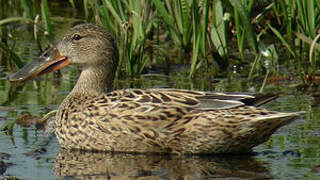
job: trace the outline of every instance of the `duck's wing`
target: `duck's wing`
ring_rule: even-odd
[[[129,133],[132,138],[135,136],[144,136],[153,137],[150,139],[167,139],[174,138],[174,134],[180,134],[186,130],[186,126],[198,119],[204,111],[210,111],[211,116],[215,114],[219,115],[220,110],[224,111],[227,109],[243,106],[248,102],[252,104],[257,101],[254,96],[239,94],[230,94],[183,90],[175,89],[150,89],[146,90],[134,89],[113,91],[90,101],[81,114],[89,118],[94,119],[98,128],[102,131],[112,132],[112,136],[121,136],[125,133]]]
[[[193,110],[210,110],[227,109],[245,105],[260,105],[276,98],[277,96],[272,95],[255,97],[255,96],[243,94],[231,94],[197,91],[174,89],[150,89],[146,90],[136,89],[128,89],[122,90],[113,91],[96,99],[93,105],[98,108],[103,107],[109,108],[107,112],[137,114],[144,114],[145,116],[152,115],[166,111],[170,111],[173,115],[181,115]]]

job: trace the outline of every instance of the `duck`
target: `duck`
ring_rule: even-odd
[[[29,80],[43,74],[49,73],[70,65],[74,65],[82,68],[78,79],[73,88],[60,105],[55,116],[55,134],[60,145],[64,149],[78,149],[88,151],[139,153],[191,154],[211,154],[242,153],[251,152],[252,148],[267,141],[273,133],[281,127],[290,123],[304,112],[281,112],[269,111],[259,106],[276,98],[274,95],[264,96],[265,95],[255,96],[250,94],[211,92],[182,89],[156,88],[152,89],[129,89],[113,90],[113,84],[118,63],[118,51],[116,41],[111,34],[99,25],[85,23],[77,25],[68,30],[61,40],[37,59],[26,65],[8,77],[10,82],[16,82]]]

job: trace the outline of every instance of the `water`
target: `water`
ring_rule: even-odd
[[[15,125],[12,135],[7,135],[3,131],[0,135],[0,153],[10,156],[4,159],[0,154],[0,160],[6,163],[11,164],[0,177],[13,176],[23,179],[59,179],[65,177],[74,177],[82,179],[93,177],[104,179],[108,177],[124,179],[133,178],[178,179],[234,178],[267,178],[285,179],[289,177],[298,179],[305,178],[314,178],[318,176],[316,166],[320,165],[318,145],[319,107],[314,94],[296,90],[288,85],[274,84],[268,84],[265,92],[279,92],[283,95],[278,99],[264,106],[270,110],[285,111],[307,110],[306,114],[289,125],[276,132],[269,141],[259,146],[254,149],[255,154],[251,155],[221,156],[188,156],[184,157],[172,156],[118,154],[113,153],[105,154],[97,153],[61,151],[55,137],[51,136],[47,137],[42,130],[33,125],[26,128]],[[2,75],[0,83],[1,102],[6,102],[0,109],[0,126],[7,122],[17,118],[24,112],[28,112],[34,116],[41,116],[46,112],[56,108],[70,90],[76,78],[77,69],[67,68],[62,71],[63,77],[58,79],[51,75],[41,77],[36,81],[30,81],[17,88],[16,85],[10,85]],[[174,73],[167,75],[145,75],[132,81],[127,79],[117,81],[117,88],[135,87],[140,88],[165,87],[182,88],[191,88],[210,91],[251,91],[259,88],[260,82],[256,82],[255,87],[242,78],[203,80],[207,83],[197,82],[191,82],[185,77],[178,77]],[[15,97],[8,102],[8,98],[12,96]],[[15,94],[10,96],[9,92]]]

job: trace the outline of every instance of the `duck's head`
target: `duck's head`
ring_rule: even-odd
[[[56,45],[48,50],[38,59],[26,65],[15,73],[9,76],[9,81],[13,82],[18,81],[22,81],[31,79],[39,75],[55,71],[64,67],[70,64],[78,65],[84,68],[103,66],[108,67],[108,71],[115,72],[118,62],[118,53],[115,41],[113,37],[103,28],[99,26],[90,24],[80,24],[70,29],[60,41]]]

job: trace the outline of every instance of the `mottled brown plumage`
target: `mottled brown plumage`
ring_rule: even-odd
[[[45,62],[40,66],[46,66],[40,70],[28,67],[10,76],[10,81],[15,81],[29,79],[37,75],[58,69],[68,64],[81,65],[82,71],[76,85],[60,106],[56,115],[55,132],[61,147],[69,149],[80,149],[106,151],[167,153],[233,153],[250,151],[253,147],[266,141],[276,130],[291,121],[302,112],[285,113],[268,111],[264,109],[248,105],[265,103],[274,97],[256,98],[249,95],[216,93],[173,89],[150,89],[146,90],[136,89],[131,89],[111,91],[115,72],[118,62],[118,57],[116,45],[114,39],[101,27],[89,24],[81,24],[71,29],[50,53],[45,54],[42,58]],[[50,58],[54,53],[54,63]]]

